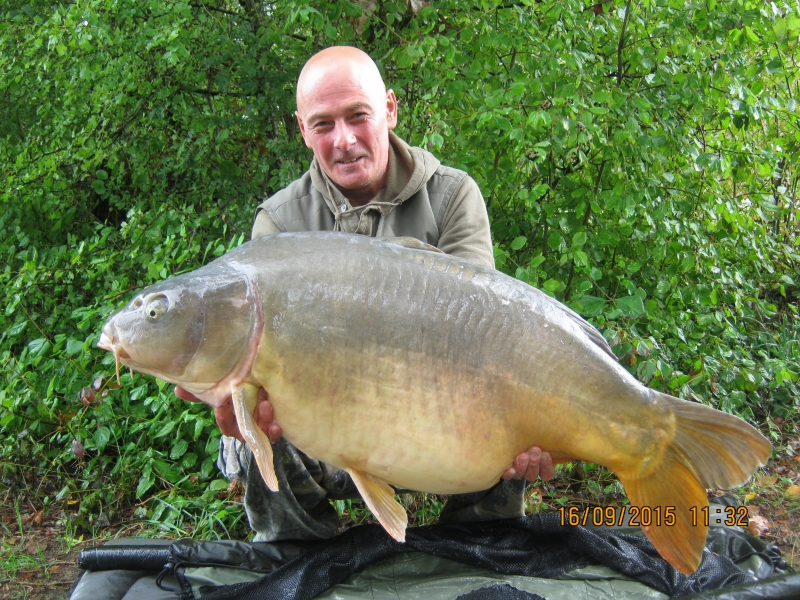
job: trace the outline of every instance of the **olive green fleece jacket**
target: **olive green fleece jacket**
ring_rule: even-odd
[[[300,178],[268,199],[258,207],[252,234],[253,238],[274,233],[297,231],[340,231],[380,237],[412,237],[434,246],[446,253],[494,267],[494,262],[487,210],[481,192],[474,180],[462,171],[444,166],[430,153],[420,148],[410,146],[390,131],[390,148],[386,184],[376,197],[364,206],[354,207],[332,182],[314,159],[308,171]]]

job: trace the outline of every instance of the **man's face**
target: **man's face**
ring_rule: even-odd
[[[384,184],[388,161],[389,141],[388,132],[396,126],[397,104],[393,90],[384,91],[382,82],[362,73],[357,64],[346,63],[321,67],[307,78],[298,96],[298,121],[304,140],[325,172],[354,205],[364,204],[376,196]]]

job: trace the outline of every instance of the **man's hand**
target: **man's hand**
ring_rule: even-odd
[[[281,426],[274,422],[274,413],[265,388],[260,388],[257,405],[253,415],[257,426],[266,433],[271,443],[276,443],[282,436]],[[230,436],[244,442],[238,427],[230,395],[222,405],[214,409],[215,418],[219,428],[224,435]],[[195,396],[180,386],[176,386],[174,392],[179,399],[190,401],[200,401]]]
[[[512,466],[503,473],[502,479],[506,480],[513,479],[520,479],[524,478],[531,483],[539,477],[545,481],[553,479],[555,475],[554,465],[551,457],[548,452],[543,452],[540,447],[534,446],[526,451],[517,455]]]

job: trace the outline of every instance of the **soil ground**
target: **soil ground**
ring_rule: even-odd
[[[116,536],[154,536],[133,519],[104,528],[99,537],[90,538],[68,531],[69,521],[63,507],[51,507],[46,513],[23,498],[16,502],[6,494],[0,506],[0,600],[61,600],[67,597],[80,572],[76,564],[80,550],[87,545],[95,545]],[[800,433],[796,423],[783,428],[778,455],[745,486],[736,491],[736,496],[748,506],[749,530],[766,541],[779,547],[785,560],[796,569],[800,567]],[[528,496],[531,512],[553,510],[562,505],[596,504],[585,480],[571,478],[571,472],[566,471],[552,483],[530,489]],[[602,504],[616,504],[622,498],[617,492],[602,498]],[[350,514],[344,516],[362,521],[364,512],[355,508],[355,502]],[[415,511],[409,506],[413,526]],[[614,478],[606,474],[612,484],[604,489],[613,487]],[[722,495],[721,490],[709,495]]]

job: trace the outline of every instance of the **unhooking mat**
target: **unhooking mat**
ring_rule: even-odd
[[[397,543],[378,525],[359,526],[326,541],[268,543],[137,540],[115,540],[98,549],[83,550],[80,565],[85,569],[68,600],[244,600],[257,599],[400,600],[421,599],[440,600],[549,599],[660,599],[678,596],[709,599],[800,598],[800,574],[793,573],[781,558],[779,550],[736,528],[711,525],[700,569],[686,577],[664,562],[638,528],[588,528],[561,525],[557,513],[502,521],[409,528],[405,545]]]

